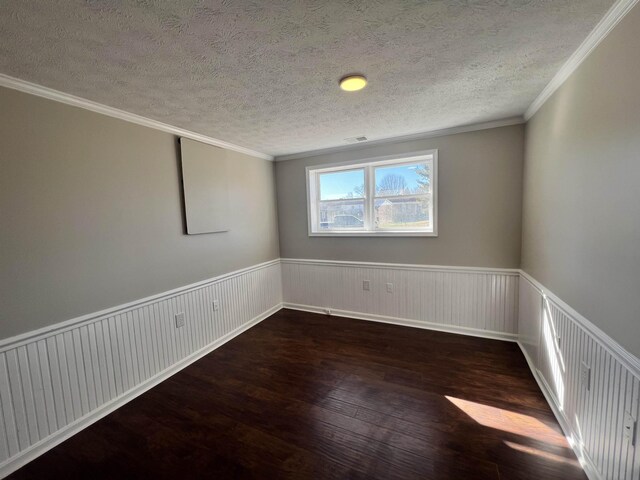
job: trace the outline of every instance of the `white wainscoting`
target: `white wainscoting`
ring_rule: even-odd
[[[530,276],[522,271],[520,285],[519,343],[534,375],[591,480],[640,480],[640,448],[634,448],[632,441],[625,440],[623,430],[625,411],[638,420],[640,413],[640,361],[624,350],[613,340]],[[591,368],[589,389],[581,375],[583,362]]]
[[[281,268],[278,259],[118,307],[58,324],[48,328],[0,341],[0,477],[5,476],[75,433],[84,428],[280,309],[282,305]],[[176,329],[174,315],[185,312],[185,325]],[[219,300],[219,309],[214,311],[213,300]]]
[[[623,437],[623,424],[626,411],[636,419],[640,416],[640,361],[531,277],[520,270],[428,266],[311,260],[278,259],[131,303],[0,341],[0,479],[280,309],[284,307],[363,319],[512,341],[517,340],[542,390],[591,480],[640,480],[640,450]],[[580,379],[583,362],[591,368],[590,389]],[[175,314],[185,312],[185,326],[175,328]],[[363,290],[363,280],[370,281],[370,291]],[[220,310],[213,310],[213,300],[220,300]],[[386,283],[393,283],[393,292],[387,292]]]
[[[284,307],[326,313],[329,309],[332,315],[342,316],[514,341],[517,339],[518,290],[519,270],[448,267],[312,260],[281,259],[282,268]],[[363,283],[367,279],[370,283],[370,291],[363,290]],[[393,293],[387,292],[386,283],[393,283]]]

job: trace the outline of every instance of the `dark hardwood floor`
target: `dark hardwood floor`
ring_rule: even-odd
[[[283,310],[15,472],[11,478],[47,479],[156,478],[265,479],[274,478],[319,479],[546,479],[586,479],[532,376],[516,344],[417,329]]]

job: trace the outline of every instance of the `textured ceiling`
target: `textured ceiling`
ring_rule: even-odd
[[[2,0],[0,14],[0,72],[265,153],[277,155],[343,145],[345,138],[364,135],[372,140],[520,115],[613,4],[613,0],[461,0],[439,1],[384,0],[273,0],[215,1]],[[350,72],[364,72],[371,84],[359,93],[344,93],[337,88],[338,78]]]

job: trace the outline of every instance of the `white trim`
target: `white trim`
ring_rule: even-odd
[[[282,308],[321,314],[389,324],[444,332],[505,341],[517,342],[517,334],[514,334],[469,328],[443,325],[429,322],[415,321],[396,317],[333,309],[327,309],[319,307],[284,302]]]
[[[317,232],[312,232],[307,235],[310,237],[438,237],[438,234],[434,232],[408,231],[395,231],[391,230],[387,231],[353,231],[345,230],[343,231]]]
[[[521,277],[533,285],[543,296],[547,296],[571,317],[587,332],[594,338],[636,376],[640,377],[640,359],[624,349],[621,345],[583,316],[543,285],[521,269],[478,267],[410,264],[401,264],[369,262],[310,259],[281,258],[280,263],[285,264],[292,264],[326,266],[363,268],[393,270],[435,271],[446,272],[454,271],[471,273],[504,274]],[[323,308],[318,311],[324,312]]]
[[[573,432],[568,421],[560,408],[556,399],[544,378],[537,369],[533,361],[520,341],[517,342],[527,363],[532,374],[558,422],[567,440],[574,451],[585,473],[590,480],[604,480],[599,473],[597,468],[582,446],[577,444],[573,437]]]
[[[218,348],[283,308],[282,304],[278,304],[235,330],[222,337],[213,343],[195,352],[182,360],[131,389],[125,393],[75,421],[9,459],[0,465],[0,478],[4,478],[29,462],[35,459],[49,450],[137,397],[188,366],[209,353]]]
[[[375,230],[375,170],[371,163],[364,164],[364,173],[365,197],[365,217],[364,228],[371,233],[378,233],[372,230]],[[321,232],[312,232],[311,227],[309,230],[310,236]]]
[[[405,237],[409,236],[438,237],[438,149],[430,149],[421,151],[359,159],[345,162],[305,167],[306,184],[308,237]],[[430,217],[432,225],[431,231],[423,230],[404,230],[376,229],[374,225],[374,206],[376,198],[385,198],[375,196],[375,168],[386,165],[406,165],[422,161],[431,162],[431,194],[418,194],[414,196],[431,196],[431,206]],[[352,170],[363,170],[365,193],[363,198],[353,198],[364,203],[364,230],[346,230],[314,231],[314,227],[318,225],[318,205],[320,201],[319,187],[320,175],[326,173],[339,172]],[[339,201],[345,199],[326,200],[329,201]]]
[[[417,264],[400,264],[371,262],[349,261],[306,259],[280,258],[281,263],[301,264],[312,265],[332,266],[385,269],[404,270],[437,271],[453,271],[475,273],[485,273],[492,274],[496,273],[503,274],[509,274],[513,276],[519,276],[520,269],[458,266],[425,265]]]
[[[370,156],[364,156],[360,158],[351,160],[328,163],[324,163],[316,165],[311,165],[305,168],[319,171],[326,170],[330,170],[345,169],[343,170],[357,169],[359,164],[377,163],[375,164],[393,163],[393,161],[401,158],[407,161],[405,163],[410,163],[413,158],[431,155],[438,151],[435,149],[427,149],[425,150],[419,150],[372,157]]]
[[[470,272],[501,273],[510,273],[516,275],[520,274],[521,270],[515,269],[457,266],[445,266],[410,264],[402,264],[367,262],[308,259],[278,258],[266,262],[223,274],[218,276],[130,302],[57,323],[35,330],[0,340],[0,352],[23,345],[48,336],[54,332],[59,333],[75,328],[80,324],[92,322],[98,319],[108,317],[118,312],[176,296],[193,289],[200,288],[240,275],[249,271],[265,268],[278,263],[292,263],[316,265],[351,266],[355,267],[412,270],[449,271],[453,270]]]
[[[130,302],[54,324],[35,330],[0,340],[0,353],[49,336],[55,332],[56,334],[76,328],[81,324],[93,322],[97,320],[111,316],[118,312],[142,306],[156,302],[160,300],[171,298],[192,290],[203,288],[209,285],[221,282],[248,272],[262,269],[280,263],[280,258],[265,262],[217,276],[212,278],[177,288]]]
[[[517,332],[518,292],[519,273],[515,271],[492,271],[485,269],[454,268],[357,262],[315,261],[281,259],[283,302],[287,305],[316,312],[334,312],[339,315],[370,320],[388,321],[398,324],[503,339],[514,339]],[[370,282],[365,289],[364,281]]]
[[[129,112],[108,106],[89,100],[56,90],[0,73],[0,87],[5,87],[91,111],[175,135],[179,137],[189,138],[203,143],[223,148],[267,160],[274,160],[273,156],[215,138],[193,132]]]
[[[560,309],[579,324],[586,332],[603,346],[610,354],[621,362],[635,376],[640,377],[640,359],[626,350],[617,342],[574,309],[562,300],[555,294],[523,270],[520,270],[521,277],[529,282],[543,297],[549,297]]]
[[[578,48],[564,64],[542,91],[527,109],[524,115],[525,121],[528,121],[581,64],[591,53],[606,37],[612,30],[636,4],[640,0],[618,0],[609,10]]]
[[[629,445],[621,441],[623,433],[622,416],[627,411],[636,418],[640,412],[638,404],[639,359],[627,352],[618,344],[527,273],[521,270],[520,293],[520,304],[527,306],[519,312],[519,344],[531,371],[588,477],[592,480],[603,480],[607,478],[638,478],[638,465],[635,456],[629,453]],[[589,365],[592,370],[586,385],[582,375],[582,364]]]
[[[359,143],[326,148],[303,152],[275,156],[274,161],[285,161],[344,152],[359,151],[373,146],[399,143],[426,139],[475,131],[508,126],[517,125],[525,123],[525,119],[521,116],[516,116],[503,119],[452,127],[412,134],[380,139]]]
[[[588,476],[592,480],[603,480],[596,465],[571,429],[570,424],[547,382],[518,338],[518,334],[455,325],[413,320],[391,316],[322,307],[290,302],[277,304],[223,336],[217,339],[135,386],[38,442],[32,445],[0,464],[0,478],[4,477],[121,406],[245,331],[282,308],[305,311],[397,325],[505,341],[517,342],[522,351],[534,377]],[[82,327],[85,323],[98,320],[132,308],[136,308],[233,278],[242,274],[271,266],[291,264],[364,268],[388,270],[415,270],[422,271],[499,274],[518,277],[527,281],[542,298],[546,297],[559,308],[635,376],[640,377],[640,360],[631,354],[528,274],[520,269],[437,266],[428,265],[278,258],[270,261],[126,304],[1,341],[0,353],[9,348],[15,348],[70,329]]]
[[[8,347],[0,352],[2,384],[0,414],[6,421],[6,442],[1,446],[0,479],[172,375],[282,308],[281,274],[280,259],[269,261],[100,312],[57,324],[45,329],[4,340]],[[32,426],[20,404],[22,395],[32,395],[35,403],[29,418],[36,418],[42,428],[26,437],[20,435]],[[174,327],[173,317],[183,311],[188,321]],[[217,297],[223,300],[222,308],[216,307]]]

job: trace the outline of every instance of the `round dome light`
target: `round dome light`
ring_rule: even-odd
[[[351,92],[352,91],[357,91],[363,89],[367,84],[366,78],[362,75],[349,75],[342,78],[339,83],[342,90]]]

